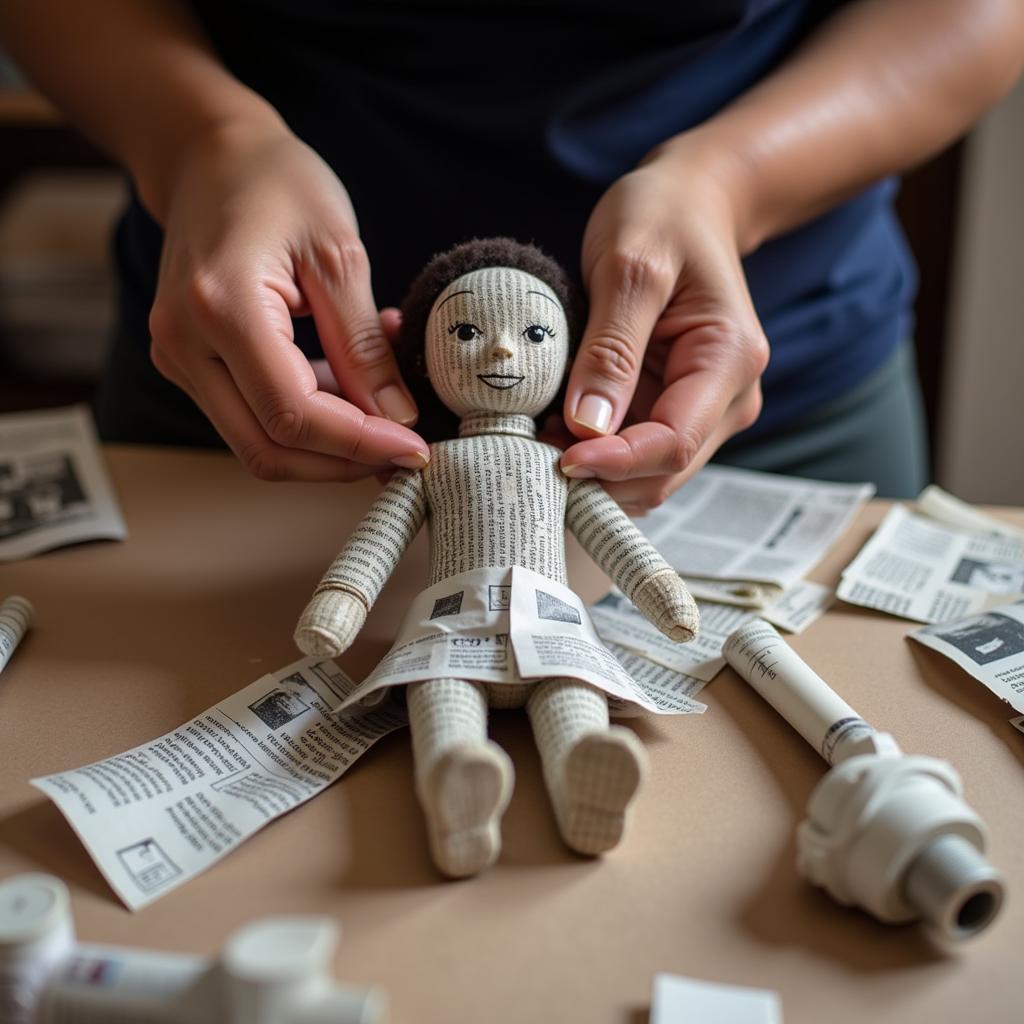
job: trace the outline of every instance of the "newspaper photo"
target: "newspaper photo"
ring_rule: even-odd
[[[701,617],[700,631],[695,639],[685,644],[675,644],[649,623],[624,595],[616,588],[589,609],[597,633],[606,644],[616,644],[704,684],[712,680],[725,664],[721,648],[730,633],[755,617],[765,618],[789,632],[799,633],[822,614],[833,600],[831,589],[809,581],[800,581],[769,606],[759,612],[740,607],[698,600]]]
[[[758,608],[770,603],[800,579],[823,557],[875,491],[873,484],[837,484],[709,465],[636,524],[684,578],[694,597]]]
[[[988,535],[952,527],[901,505],[895,505],[843,574],[836,594],[845,601],[924,623],[948,622],[1003,605],[1024,594],[1024,539],[1008,536]]]
[[[0,562],[22,559],[60,546],[95,539],[121,540],[127,533],[101,454],[90,414],[84,405],[64,409],[0,415]]]
[[[930,625],[909,634],[910,639],[939,652],[954,662],[1020,713],[1024,714],[1024,599],[984,613],[938,625]]]
[[[55,803],[85,845],[100,871],[129,909],[137,910],[204,871],[265,825],[319,793],[336,780],[380,737],[407,724],[404,700],[398,707],[385,703],[372,712],[340,719],[329,712],[356,686],[333,662],[307,658],[258,680],[164,736],[93,764],[31,780],[33,784]]]

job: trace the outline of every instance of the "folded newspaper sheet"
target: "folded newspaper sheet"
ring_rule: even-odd
[[[381,736],[407,723],[405,708],[386,704],[366,714],[344,718],[332,716],[329,710],[356,687],[334,663],[307,658],[262,678],[160,738],[87,766],[31,780],[33,784],[54,801],[77,833],[108,882],[130,909],[137,910],[205,870],[265,825],[324,790]]]
[[[64,409],[0,415],[0,562],[20,559],[67,544],[96,539],[124,539],[126,529],[101,456],[90,414],[83,405]]]
[[[704,468],[668,500],[636,523],[670,563],[684,577],[692,594],[698,598],[758,608],[764,607],[799,580],[817,563],[874,493],[874,486],[829,483],[711,465]]]
[[[54,801],[82,841],[103,875],[130,910],[141,908],[201,873],[267,824],[321,792],[340,777],[379,737],[408,724],[404,700],[387,701],[336,715],[333,710],[355,694],[358,685],[331,661],[307,658],[261,678],[164,736],[93,764],[31,780],[33,785]],[[622,666],[658,712],[700,714],[707,707],[692,698],[694,681],[633,652],[611,645]],[[613,712],[636,713],[636,702],[608,697]]]
[[[615,589],[589,609],[599,637],[608,645],[618,645],[679,673],[692,681],[688,694],[694,695],[719,672],[725,663],[721,648],[730,633],[755,617],[765,618],[789,632],[799,633],[822,614],[833,600],[831,589],[809,581],[799,581],[773,604],[760,611],[698,600],[702,625],[697,638],[685,644],[673,643],[650,624],[623,594]]]
[[[341,710],[364,700],[385,687],[438,678],[465,678],[500,684],[562,676],[579,679],[601,689],[612,698],[654,713],[691,713],[694,709],[687,693],[658,686],[648,692],[646,673],[639,680],[629,673],[600,641],[581,598],[566,586],[518,565],[510,568],[478,568],[448,578],[424,590],[412,602],[392,647],[367,679],[335,709]]]
[[[939,625],[930,625],[909,634],[911,639],[946,656],[1012,706],[1017,712],[1024,713],[1024,599],[991,611]]]
[[[1010,719],[1010,724],[1012,725],[1021,732],[1024,733],[1024,714]]]
[[[1024,593],[1024,538],[979,533],[954,527],[901,505],[894,506],[873,535],[844,572],[836,594],[845,601],[925,623],[948,622],[1005,604]]]

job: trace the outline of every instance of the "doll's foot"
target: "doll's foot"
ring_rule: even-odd
[[[630,806],[647,774],[648,760],[642,744],[630,730],[620,726],[611,726],[608,730],[589,734],[578,741],[568,754],[565,766],[563,799],[558,817],[561,833],[568,846],[580,854],[597,855],[614,848],[623,836]]]
[[[431,769],[421,788],[420,796],[425,810],[433,859],[440,871],[452,878],[468,877],[478,873],[495,862],[501,850],[500,822],[511,796],[514,778],[513,766],[506,753],[492,741],[485,744],[457,747],[445,753]]]

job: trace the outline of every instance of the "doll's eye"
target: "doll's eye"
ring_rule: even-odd
[[[483,331],[471,323],[462,322],[451,325],[448,330],[449,334],[456,334],[457,338],[462,341],[470,341],[481,336]]]
[[[539,325],[532,325],[524,330],[523,335],[527,340],[533,343],[539,343],[543,341],[545,337],[553,337],[553,331],[549,328]]]

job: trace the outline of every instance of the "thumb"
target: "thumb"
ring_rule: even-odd
[[[591,304],[587,325],[575,359],[567,388],[564,419],[571,432],[578,438],[615,433],[629,409],[641,370],[644,354],[652,332],[670,297],[673,284],[668,274],[645,257],[606,252],[595,264],[588,282]]]

